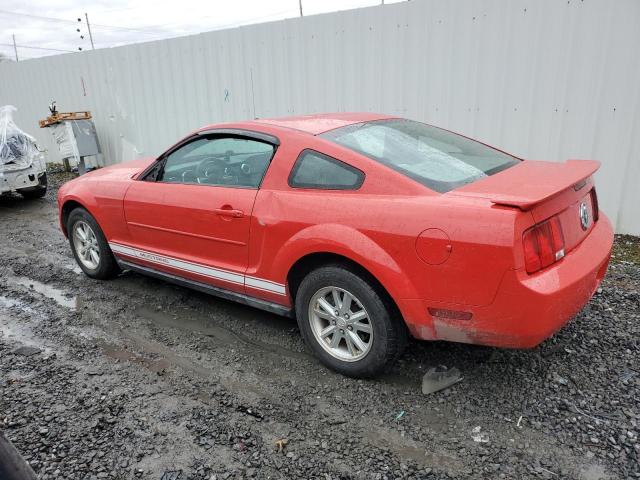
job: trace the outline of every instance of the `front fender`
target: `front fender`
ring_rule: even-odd
[[[73,180],[61,187],[58,197],[60,221],[63,232],[67,228],[62,224],[64,210],[64,206],[71,201],[76,202],[88,211],[96,220],[108,241],[114,238],[129,238],[124,217],[123,198],[130,183],[102,178],[95,180],[87,175]]]
[[[77,192],[78,188],[74,184],[74,180],[61,186],[58,192],[57,198],[58,204],[59,221],[60,227],[66,238],[68,234],[65,223],[65,213],[67,214],[70,212],[64,210],[66,209],[70,202],[77,204],[91,213],[92,216],[96,217],[95,212],[97,208],[97,203],[95,197],[89,192]]]
[[[416,298],[417,294],[416,289],[394,259],[375,241],[357,229],[338,224],[319,224],[310,226],[298,232],[285,242],[274,258],[272,264],[274,268],[275,278],[286,278],[293,265],[300,259],[308,255],[318,253],[330,253],[343,256],[358,264],[374,276],[394,299],[405,298]]]

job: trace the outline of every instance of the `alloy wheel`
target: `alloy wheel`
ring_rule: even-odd
[[[74,245],[77,256],[81,263],[87,268],[93,270],[97,269],[100,261],[100,250],[96,236],[93,230],[89,224],[83,221],[79,221],[75,223],[73,231],[74,241]]]
[[[353,362],[361,359],[370,352],[373,341],[373,329],[368,313],[360,301],[351,293],[339,287],[329,286],[318,290],[312,297],[309,303],[309,321],[315,338],[325,351],[333,357],[342,361]]]

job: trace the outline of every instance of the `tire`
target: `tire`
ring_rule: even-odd
[[[67,223],[67,230],[69,242],[75,259],[79,266],[88,277],[105,280],[115,277],[120,271],[119,267],[104,235],[96,220],[84,208],[76,208],[69,215]],[[93,251],[96,255],[89,253],[85,256],[80,253],[87,250],[83,245],[92,245],[89,249]],[[77,229],[82,230],[89,240],[83,244],[82,235]],[[97,263],[95,260],[97,254]]]
[[[43,198],[46,195],[48,182],[46,173],[45,173],[39,177],[39,185],[32,187],[23,188],[18,190],[18,191],[24,198],[29,199]]]
[[[304,340],[324,365],[335,371],[348,376],[366,378],[379,374],[403,352],[408,338],[406,327],[394,308],[379,289],[357,274],[341,265],[328,265],[310,272],[302,281],[298,289],[295,301],[297,321]],[[348,294],[351,298],[349,310],[343,309]],[[325,302],[336,309],[328,316]],[[354,338],[354,334],[359,338],[360,343]],[[332,333],[323,338],[327,331]]]

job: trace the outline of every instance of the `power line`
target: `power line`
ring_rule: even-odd
[[[92,23],[92,27],[97,27],[115,30],[128,31],[138,32],[142,33],[155,35],[168,33],[166,31],[160,30],[156,30],[152,27],[148,29],[142,28],[136,28],[128,27],[116,26],[101,24]]]
[[[211,26],[212,30],[224,29],[229,27],[240,26],[257,21],[280,16],[291,12],[291,10],[286,10],[267,15],[258,17],[254,17],[243,22],[235,22],[227,24],[222,24]],[[77,23],[69,20],[22,13],[0,10],[0,14],[4,13],[9,14],[44,20],[77,25]],[[75,53],[75,50],[59,49],[48,47],[42,47],[17,44],[16,46],[20,48],[69,53]],[[163,38],[172,38],[171,32],[166,31],[161,34],[158,32],[152,40]],[[92,23],[91,26],[95,28],[97,26],[117,29],[139,31],[136,29],[132,29],[125,27],[114,27],[96,24]],[[15,46],[12,44],[0,43],[0,46],[13,47]],[[162,26],[175,24],[180,22],[173,22]],[[25,58],[38,58],[36,57],[22,57]],[[209,18],[212,16],[206,16],[202,18]],[[103,44],[108,42],[96,42]],[[87,24],[88,26],[88,17]]]
[[[290,9],[259,17],[254,17],[243,21],[233,22],[232,23],[215,25],[211,26],[211,30],[206,30],[200,33],[206,33],[212,31],[229,28],[236,27],[246,26],[250,25],[254,22],[269,19],[275,17],[279,17],[285,14],[293,13],[295,10]],[[164,26],[174,25],[181,22],[175,22],[173,23],[165,24],[161,26]],[[204,19],[213,17],[210,15],[202,17]]]
[[[62,23],[73,24],[75,25],[76,22],[69,20],[52,17],[14,12],[4,10],[0,10],[0,14],[20,16],[42,20]],[[161,30],[153,30],[153,27],[149,28],[140,28],[126,27],[92,23],[93,28],[98,27],[116,30],[131,31],[140,32],[150,34],[167,33]]]
[[[13,52],[5,51],[0,51],[0,57],[4,54],[7,60],[4,61],[4,62],[0,59],[0,65],[7,63],[14,63],[15,61],[14,54]],[[45,58],[46,56],[47,55],[31,56],[24,56],[26,55],[22,54],[21,53],[19,58],[20,62],[31,59]]]
[[[97,27],[114,30],[139,32],[152,35],[169,35],[172,33],[162,28],[174,25],[184,23],[179,21],[176,21],[168,23],[140,28],[109,25],[108,24],[90,23],[93,28]],[[214,29],[236,26],[241,26],[259,20],[276,17],[293,11],[289,9],[258,17],[254,17],[243,21],[234,22],[226,24],[211,26]],[[72,24],[77,24],[74,21],[52,17],[0,10],[0,14],[14,15],[27,17],[41,20]],[[203,19],[213,17],[213,15],[206,15],[199,18]]]
[[[17,44],[15,46],[20,48],[33,49],[52,51],[74,53],[74,51],[72,50],[59,49],[47,47],[41,47],[25,45]],[[15,44],[4,43],[0,43],[0,46],[13,47],[14,45]]]
[[[61,19],[51,17],[47,17],[35,15],[21,13],[2,10],[0,10],[0,14],[14,15],[46,20],[50,21],[54,21],[66,23],[75,23],[69,20]]]
[[[171,38],[178,36],[201,33],[223,29],[231,27],[237,27],[246,25],[272,18],[285,16],[294,12],[293,8],[258,17],[254,17],[243,21],[238,21],[231,23],[205,26],[199,25],[197,29],[192,30],[187,26],[186,30],[178,31],[172,30],[170,26],[185,23],[179,20],[164,24],[139,28],[100,24],[91,23],[91,27],[89,27],[88,17],[85,13],[90,39],[93,41],[90,29],[93,28],[121,31],[139,32],[148,35],[152,35],[152,37],[144,40],[140,39],[139,41],[150,41]],[[0,15],[11,15],[35,19],[43,21],[77,25],[73,20],[4,10],[0,9]],[[58,49],[54,48],[23,45],[17,45],[17,47],[28,49],[42,50],[46,50],[55,52],[74,53],[76,50]],[[299,14],[303,16],[302,7],[302,0],[299,0]],[[139,7],[129,7],[121,9],[115,9],[112,11],[137,9]],[[215,15],[207,15],[199,17],[202,20],[213,17]],[[14,44],[0,44],[0,46],[14,47]],[[113,45],[113,42],[94,42],[100,44],[109,44]],[[123,44],[137,43],[137,41],[129,41]],[[205,27],[205,31],[198,31]]]
[[[96,10],[98,11],[93,10],[91,11],[95,14],[105,13],[109,13],[128,10],[145,9],[149,7],[145,5],[137,5],[137,6],[118,8],[114,9],[100,10]]]

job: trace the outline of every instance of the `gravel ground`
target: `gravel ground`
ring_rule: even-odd
[[[80,273],[57,226],[54,185],[65,178],[52,175],[53,186],[45,199],[26,201],[17,196],[0,198],[0,426],[42,479],[177,479],[303,478],[314,479],[573,478],[586,480],[640,477],[640,274],[638,238],[618,237],[613,263],[601,289],[571,324],[535,350],[515,351],[448,343],[412,342],[403,357],[387,374],[375,380],[352,380],[327,371],[312,358],[300,339],[295,322],[128,272],[109,282],[92,281]],[[465,379],[451,388],[429,395],[421,394],[421,379],[428,368],[439,365],[459,368]]]

